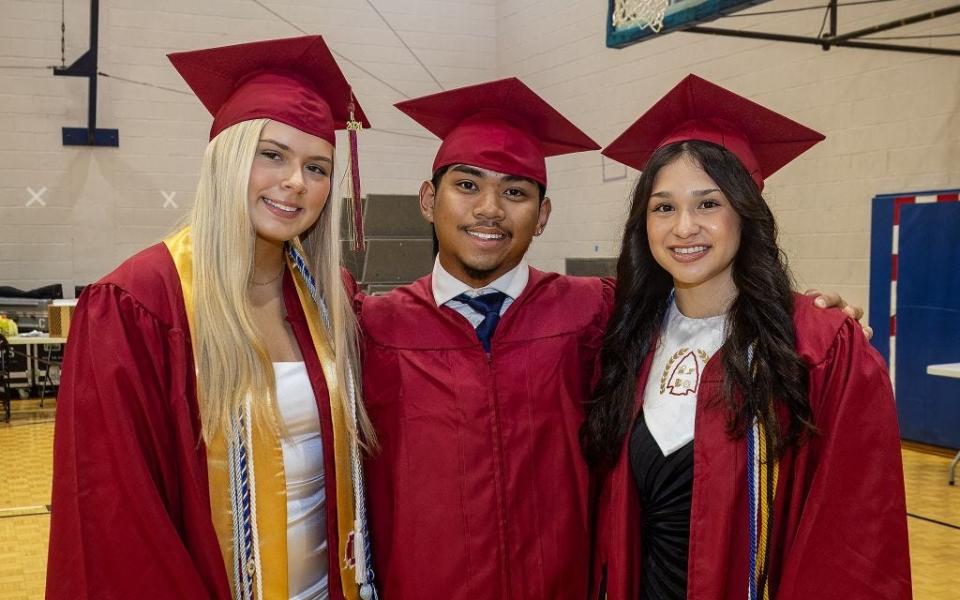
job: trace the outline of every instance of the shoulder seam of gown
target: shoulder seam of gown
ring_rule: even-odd
[[[84,291],[85,293],[89,290],[100,288],[110,288],[112,293],[117,293],[129,297],[135,303],[138,308],[150,316],[153,320],[162,325],[169,330],[176,329],[173,325],[162,318],[149,308],[134,294],[128,290],[113,282],[100,282],[89,285]]]
[[[831,343],[824,350],[823,354],[816,362],[809,365],[808,368],[812,369],[821,367],[835,356],[837,347],[840,343],[840,339],[845,329],[848,325],[845,319],[834,332]]]

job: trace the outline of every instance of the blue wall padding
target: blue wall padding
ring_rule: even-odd
[[[871,342],[889,365],[889,334],[890,294],[893,214],[895,195],[876,196],[872,201],[871,222],[871,259],[869,289],[869,324],[875,333]]]
[[[901,207],[900,218],[896,348],[896,381],[898,412],[900,417],[901,433],[904,438],[949,447],[960,447],[960,379],[928,375],[926,371],[927,365],[960,362],[960,202],[907,205]]]

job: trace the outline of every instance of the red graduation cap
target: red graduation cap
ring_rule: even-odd
[[[762,191],[765,179],[820,141],[825,140],[825,136],[743,97],[692,74],[681,81],[616,139],[602,151],[603,155],[642,171],[652,154],[659,148],[670,143],[689,140],[703,140],[723,146],[739,158]]]
[[[460,88],[397,103],[396,107],[443,140],[433,165],[433,171],[454,164],[466,164],[516,176],[526,177],[546,185],[545,157],[599,149],[596,143],[517,78],[509,78]]]
[[[321,36],[315,35],[264,41],[169,54],[168,58],[214,118],[210,135],[211,139],[228,127],[246,120],[267,118],[284,123],[335,144],[334,130],[345,128],[353,113],[353,120],[369,127],[366,117],[353,95],[350,87]]]

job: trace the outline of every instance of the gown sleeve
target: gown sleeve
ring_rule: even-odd
[[[809,484],[795,540],[784,560],[778,600],[870,598],[896,600],[911,598],[911,586],[902,460],[897,416],[890,379],[885,364],[865,338],[858,324],[847,318],[823,361],[810,368],[810,396],[815,422],[819,432],[810,442]]]
[[[203,545],[205,527],[211,528],[208,504],[204,524],[204,507],[187,506],[183,491],[188,488],[194,498],[201,481],[193,459],[203,447],[196,438],[184,444],[183,438],[190,437],[190,412],[183,397],[187,350],[182,330],[171,330],[128,293],[108,283],[88,287],[80,301],[70,335],[63,368],[55,428],[52,507],[46,595],[48,599],[136,598],[181,599],[224,597],[226,577],[201,576],[224,569],[221,555],[206,553],[199,563],[190,555]]]
[[[598,350],[602,348],[603,336],[606,331],[608,322],[612,313],[615,304],[616,280],[608,277],[604,277],[600,279],[601,285],[601,299],[600,308],[598,312],[599,320],[599,337],[597,341],[598,347],[594,367],[590,379],[590,390],[593,390],[599,382],[602,373],[601,352]]]

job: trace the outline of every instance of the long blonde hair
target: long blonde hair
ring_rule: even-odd
[[[257,119],[239,123],[225,129],[208,144],[205,152],[194,206],[189,219],[193,247],[194,347],[203,437],[208,442],[218,435],[228,432],[248,393],[255,399],[265,400],[252,402],[255,424],[278,430],[274,370],[250,311],[248,285],[252,276],[256,235],[248,210],[248,188],[251,169],[262,131],[269,119]],[[340,203],[332,200],[331,194],[317,222],[300,237],[299,245],[329,310],[332,331],[327,332],[322,323],[316,326],[327,338],[335,357],[335,369],[344,415],[352,414],[347,393],[348,372],[354,374],[358,432],[347,418],[350,434],[369,447],[376,444],[372,428],[364,410],[360,393],[356,319],[341,277]]]

